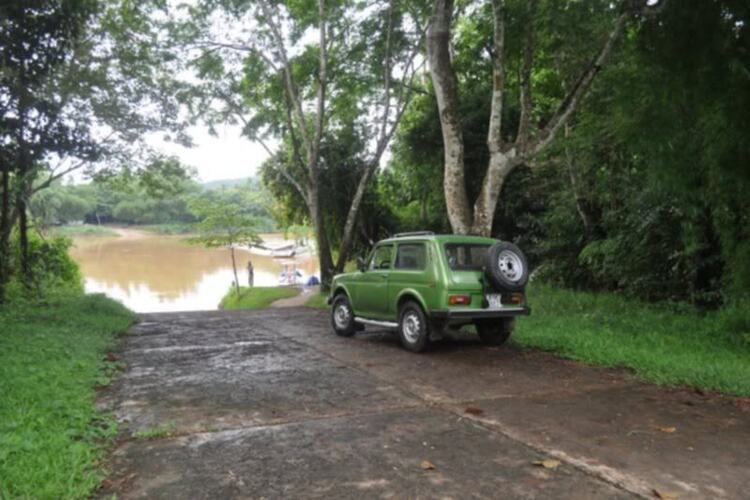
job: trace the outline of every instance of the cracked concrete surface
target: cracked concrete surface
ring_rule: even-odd
[[[219,311],[144,315],[122,340],[119,354],[128,367],[114,385],[100,395],[100,404],[123,422],[123,437],[110,458],[111,473],[100,494],[129,498],[371,498],[599,498],[652,497],[656,491],[684,498],[744,498],[750,490],[750,413],[735,400],[677,388],[663,388],[639,382],[624,371],[594,368],[514,346],[487,348],[470,338],[451,338],[439,343],[426,356],[404,352],[387,332],[365,332],[347,340],[331,334],[326,311],[294,308],[251,311]],[[133,439],[136,432],[167,425],[174,429],[171,435],[151,440]],[[533,461],[554,457],[562,464],[553,470],[535,466]],[[430,471],[420,467],[425,459],[436,466]],[[670,434],[659,429],[676,427]]]

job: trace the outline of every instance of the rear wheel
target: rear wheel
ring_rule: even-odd
[[[414,352],[423,352],[430,346],[430,328],[425,314],[419,304],[409,301],[402,306],[399,312],[399,316],[398,335],[402,345],[407,349]]]
[[[331,321],[334,332],[338,335],[344,337],[350,337],[355,333],[356,329],[352,307],[347,296],[343,293],[338,295],[334,298],[331,310]]]
[[[514,323],[514,318],[504,318],[504,319],[489,321],[480,321],[476,323],[476,328],[480,338],[483,343],[489,345],[502,345],[507,341],[513,331]]]

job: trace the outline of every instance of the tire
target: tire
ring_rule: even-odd
[[[522,291],[527,283],[529,278],[529,270],[526,258],[522,251],[515,244],[508,242],[498,242],[491,246],[487,254],[487,259],[485,267],[485,272],[490,282],[495,289],[499,291],[513,292]]]
[[[400,309],[399,313],[398,336],[403,347],[413,352],[423,352],[429,348],[430,344],[430,328],[425,314],[420,305],[412,301],[407,301]]]
[[[506,319],[489,321],[481,321],[476,323],[476,329],[481,340],[484,344],[496,346],[504,344],[510,336],[513,330],[514,322],[514,318],[510,318]]]
[[[338,335],[344,337],[351,337],[356,332],[356,326],[352,307],[346,294],[341,293],[334,298],[331,308],[331,322],[334,332]]]

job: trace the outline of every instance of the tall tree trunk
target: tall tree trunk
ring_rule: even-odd
[[[520,122],[514,143],[504,145],[501,130],[505,80],[504,65],[505,6],[503,0],[492,0],[494,30],[491,54],[493,65],[493,87],[487,143],[490,159],[480,192],[472,208],[469,204],[464,177],[464,148],[460,118],[458,111],[458,93],[456,77],[452,67],[450,53],[451,26],[453,6],[453,0],[435,0],[427,40],[430,71],[437,100],[444,145],[444,187],[447,212],[454,233],[490,235],[496,206],[504,182],[515,166],[531,160],[548,146],[574,113],[621,36],[627,20],[631,15],[644,12],[650,8],[647,2],[627,2],[621,6],[613,27],[597,55],[570,90],[546,125],[531,135],[532,89],[531,80],[535,39],[533,26],[537,4],[536,0],[528,1],[522,45],[522,63],[519,93],[521,113]],[[656,4],[662,6],[665,0]]]
[[[503,0],[492,0],[493,20],[493,40],[492,51],[493,73],[493,89],[491,99],[491,106],[487,140],[487,145],[490,156],[488,166],[479,195],[475,201],[473,209],[473,221],[471,231],[473,235],[490,236],[497,202],[505,180],[515,165],[514,161],[516,151],[514,146],[505,151],[502,134],[502,114],[505,85],[504,59],[505,51],[505,5]],[[522,110],[522,115],[527,115],[528,111]]]
[[[33,279],[30,259],[28,239],[28,222],[27,209],[25,195],[25,189],[19,188],[16,200],[16,204],[19,216],[19,234],[20,256],[20,265],[23,284],[27,291],[31,291],[33,284]]]
[[[308,208],[311,216],[315,232],[322,286],[326,287],[330,284],[334,271],[334,266],[330,246],[319,200],[317,180],[313,180],[310,188],[308,192]]]
[[[236,264],[235,251],[234,245],[230,244],[230,250],[233,269],[234,279],[235,290],[238,297],[240,296],[240,288]]]
[[[1,158],[2,164],[2,185],[1,192],[2,198],[0,208],[0,304],[4,303],[6,286],[9,279],[9,267],[10,253],[9,242],[11,229],[10,222],[10,167],[8,162]]]
[[[491,234],[495,211],[502,187],[507,177],[516,165],[514,161],[514,152],[512,149],[508,154],[498,151],[491,152],[488,167],[482,187],[474,206],[474,218],[470,233],[475,235],[486,236],[490,236]]]
[[[359,212],[360,206],[371,177],[377,167],[377,162],[372,164],[367,165],[358,185],[354,197],[353,197],[344,227],[343,235],[339,250],[339,253],[335,268],[335,272],[342,272],[344,268],[351,251],[354,239],[354,229]],[[376,158],[379,162],[380,155]]]
[[[433,85],[436,94],[444,145],[444,190],[448,217],[454,232],[460,234],[467,234],[471,227],[471,215],[464,177],[464,145],[462,129],[458,107],[458,93],[457,80],[451,63],[450,48],[450,31],[453,7],[453,0],[435,0],[434,9],[427,36],[428,57]]]

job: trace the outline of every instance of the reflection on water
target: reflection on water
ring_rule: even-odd
[[[148,312],[215,309],[234,280],[229,249],[207,249],[201,246],[186,244],[183,236],[170,236],[158,235],[128,229],[117,231],[122,234],[118,237],[77,237],[71,254],[81,267],[87,292],[101,292],[120,301],[136,312]],[[269,256],[261,256],[237,249],[236,253],[239,279],[244,286],[247,282],[246,262],[251,259],[255,269],[255,286],[278,286],[278,277],[285,265],[298,267],[305,277],[317,273],[317,260],[308,254],[294,259],[275,259]]]

